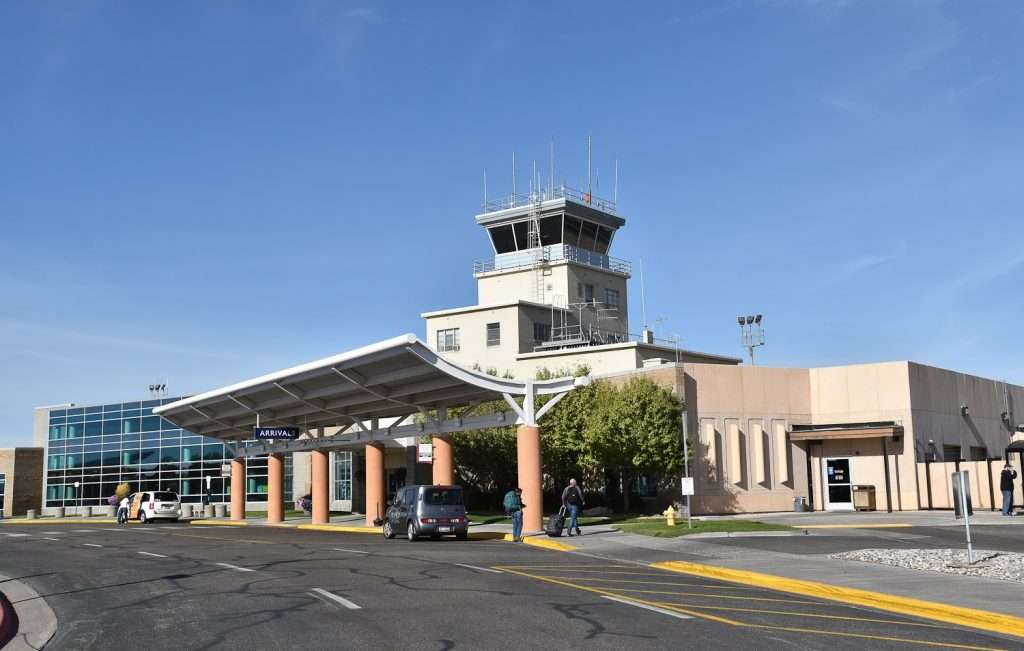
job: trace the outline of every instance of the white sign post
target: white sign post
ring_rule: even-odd
[[[973,564],[975,561],[971,537],[969,520],[970,516],[967,487],[967,471],[961,471],[953,474],[957,494],[960,510],[964,518],[968,555],[968,562]]]
[[[687,511],[687,516],[688,528],[692,528],[691,507],[691,498],[695,493],[694,479],[691,477],[681,477],[681,491],[684,498]]]
[[[74,484],[76,495],[78,502],[78,514],[82,516],[82,497],[80,491],[80,482],[76,481]]]

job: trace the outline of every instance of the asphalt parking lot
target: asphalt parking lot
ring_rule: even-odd
[[[387,541],[378,536],[264,527],[199,527],[182,524],[117,526],[83,524],[5,526],[0,531],[0,572],[30,584],[49,604],[58,618],[58,630],[46,649],[381,649],[530,648],[663,649],[687,646],[706,649],[749,649],[776,646],[803,649],[888,649],[921,648],[999,649],[1024,648],[1024,641],[824,601],[689,576],[637,564],[496,541]]]

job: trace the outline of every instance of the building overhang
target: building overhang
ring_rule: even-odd
[[[878,438],[897,438],[903,434],[903,427],[894,421],[885,423],[865,423],[831,424],[808,426],[793,426],[788,433],[791,441],[815,441]]]
[[[589,383],[589,378],[565,378],[548,381],[522,382],[489,376],[463,368],[439,356],[414,335],[407,334],[340,354],[282,370],[209,391],[155,408],[154,413],[194,433],[229,440],[249,439],[255,425],[296,427],[307,432],[322,427],[345,427],[368,431],[378,419],[390,418],[401,419],[435,410],[470,405],[488,401],[511,401],[511,396],[563,394],[577,386]]]
[[[568,356],[631,349],[664,353],[666,359],[673,363],[677,353],[680,358],[680,363],[700,363],[698,359],[720,364],[738,365],[743,361],[738,358],[723,356],[684,349],[677,349],[673,347],[634,341],[626,341],[616,343],[562,348],[524,353],[515,356],[518,361],[553,357]]]

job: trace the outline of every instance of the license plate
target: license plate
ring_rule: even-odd
[[[441,526],[437,528],[440,533],[449,533],[452,531],[452,527],[448,526]]]

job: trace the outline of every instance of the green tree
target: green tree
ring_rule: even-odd
[[[633,378],[623,385],[615,386],[602,382],[596,383],[597,395],[586,425],[585,447],[601,468],[619,472],[624,490],[624,510],[629,511],[629,494],[633,480],[641,473],[655,473],[662,476],[677,473],[683,464],[683,450],[680,435],[681,403],[669,388],[660,386],[645,378]]]

